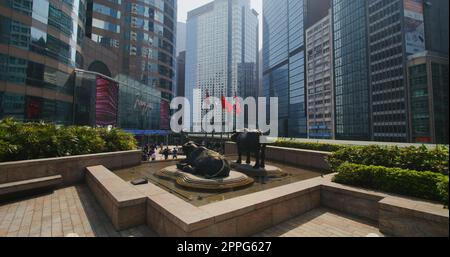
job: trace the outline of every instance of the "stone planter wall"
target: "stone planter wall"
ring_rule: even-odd
[[[326,172],[330,171],[331,169],[327,161],[328,156],[332,153],[326,152],[288,148],[269,146],[266,149],[266,158],[269,160],[288,164],[302,167],[309,168],[321,171]],[[225,155],[236,155],[237,153],[236,144],[232,142],[225,142]]]
[[[134,151],[129,151],[97,154],[55,158],[9,162],[0,163],[0,184],[56,175],[61,175],[63,180],[62,186],[68,186],[84,182],[85,168],[91,166],[102,165],[111,170],[139,165],[141,162],[141,152],[138,150]]]
[[[110,217],[116,228],[125,228],[145,223],[160,236],[179,237],[236,237],[251,236],[283,222],[303,214],[320,206],[365,219],[377,225],[382,233],[392,236],[449,236],[449,210],[444,208],[440,204],[337,184],[331,181],[333,174],[294,183],[242,196],[197,207],[151,183],[137,186],[122,181],[114,174],[103,167],[92,167],[90,171],[96,171],[95,178],[90,174],[86,177],[89,186]]]
[[[145,195],[136,190],[132,185],[126,182],[110,171],[103,166],[96,166],[94,167],[87,167],[86,182],[92,193],[103,208],[110,219],[115,229],[119,231],[129,229],[142,224],[145,223],[146,209],[146,199]]]

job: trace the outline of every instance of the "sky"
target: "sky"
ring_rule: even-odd
[[[187,14],[188,12],[201,6],[213,1],[214,0],[178,0],[178,21],[181,22],[186,22],[187,18]],[[259,14],[259,21],[260,25],[259,27],[260,31],[259,36],[260,34],[260,50],[262,47],[262,14],[262,1],[264,0],[251,0],[251,7],[256,10]]]

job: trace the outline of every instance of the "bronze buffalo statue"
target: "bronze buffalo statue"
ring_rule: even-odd
[[[204,147],[197,146],[194,142],[189,142],[183,145],[183,150],[187,158],[183,161],[177,164],[177,168],[182,171],[188,173],[208,179],[216,179],[225,178],[229,176],[231,169],[229,162],[220,154]]]
[[[253,168],[256,169],[265,168],[265,153],[266,145],[260,143],[260,139],[263,134],[260,130],[247,130],[233,132],[231,138],[237,145],[238,154],[238,158],[237,163],[240,164],[242,163],[242,154],[246,152],[247,158],[246,163],[249,164],[251,163],[251,153],[255,154],[256,162]]]

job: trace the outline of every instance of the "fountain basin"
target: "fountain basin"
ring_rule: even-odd
[[[240,188],[248,186],[254,183],[254,180],[246,175],[236,171],[231,171],[229,177],[221,179],[207,179],[178,170],[176,164],[165,168],[155,173],[155,176],[160,178],[174,180],[178,185],[189,189],[193,189],[213,191],[231,190]]]

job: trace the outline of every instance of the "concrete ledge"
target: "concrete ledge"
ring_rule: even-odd
[[[125,230],[145,223],[146,207],[146,197],[141,193],[103,166],[87,167],[86,181],[90,189],[111,220],[114,226],[118,230]]]
[[[434,205],[430,203],[420,202],[392,197],[387,197],[379,202],[379,227],[381,232],[395,236],[412,237],[421,237],[425,236],[430,237],[449,237],[449,219],[448,210],[443,209],[441,205]]]
[[[374,222],[378,222],[379,215],[378,214],[378,202],[384,197],[377,195],[371,194],[352,189],[340,187],[339,185],[334,186],[330,185],[322,185],[321,196],[321,205],[342,212],[350,214],[370,220]]]
[[[326,181],[322,186],[321,195],[321,204],[326,207],[340,211],[349,214],[365,218],[377,223],[381,232],[388,235],[395,236],[409,237],[416,236],[449,236],[449,210],[443,208],[443,205],[418,199],[399,196],[375,191],[352,187],[331,182],[332,175],[328,175]]]
[[[26,180],[8,183],[2,184],[0,184],[0,196],[13,193],[32,190],[41,188],[45,188],[54,187],[58,185],[62,182],[62,178],[59,174],[55,176],[43,177],[41,178]]]
[[[287,185],[199,207],[193,206],[179,198],[166,192],[151,184],[143,186],[138,189],[148,192],[147,212],[147,225],[162,236],[234,237],[250,236],[319,207],[323,206],[369,220],[380,225],[380,231],[388,235],[401,236],[419,235],[424,236],[433,236],[448,235],[448,227],[449,215],[448,210],[444,210],[441,205],[405,198],[399,198],[378,192],[345,186],[331,182],[332,174],[321,178],[316,178]],[[393,215],[404,215],[397,221]]]
[[[300,182],[220,202],[215,203],[200,207],[196,207],[169,193],[162,192],[151,184],[140,186],[136,189],[148,193],[147,210],[147,225],[161,236],[190,236],[203,237],[208,236],[217,237],[250,236],[282,222],[312,210],[320,205],[320,186],[318,181]]]
[[[333,174],[294,183],[243,196],[198,207],[194,206],[178,197],[150,183],[144,185],[134,186],[124,181],[102,166],[88,168],[87,182],[94,194],[113,221],[114,226],[119,230],[142,224],[146,222],[148,226],[161,236],[180,237],[241,237],[250,236],[312,210],[321,206],[366,219],[378,224],[381,232],[392,236],[448,236],[449,211],[438,204],[337,184],[331,181]]]
[[[75,156],[55,158],[9,162],[0,163],[0,184],[32,179],[49,176],[60,175],[62,176],[62,186],[69,186],[83,182],[85,173],[85,168],[91,166],[102,165],[109,169],[119,169],[139,165],[141,162],[141,152],[137,150],[135,151],[129,151]]]
[[[288,148],[269,146],[266,149],[266,158],[270,160],[284,163],[292,165],[304,167],[322,171],[330,171],[331,168],[327,161],[328,156],[332,153],[326,152]],[[225,142],[225,155],[237,155],[236,144],[232,142]]]

